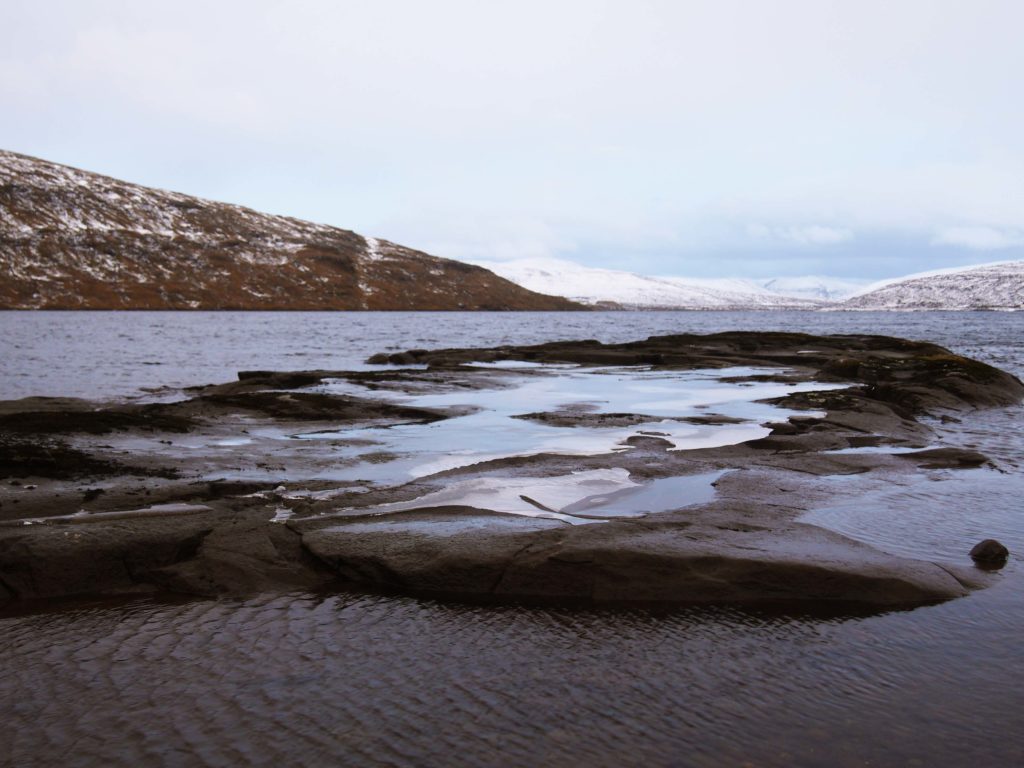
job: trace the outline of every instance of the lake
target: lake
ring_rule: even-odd
[[[1024,423],[1020,406],[981,412],[943,430],[942,437],[989,454],[999,469],[928,470],[922,480],[857,495],[837,490],[835,503],[812,513],[811,520],[899,554],[967,564],[966,552],[979,538],[998,537],[1014,552],[994,587],[960,599],[914,610],[841,617],[722,608],[602,609],[457,604],[359,591],[270,595],[244,600],[82,600],[32,614],[9,612],[0,619],[0,710],[5,724],[0,763],[15,765],[259,765],[434,766],[585,765],[709,766],[1024,765],[1024,573],[1017,553],[1024,551]],[[138,399],[173,396],[166,388],[231,380],[240,369],[358,368],[373,352],[587,338],[618,342],[664,333],[757,330],[884,334],[932,341],[1024,376],[1024,313],[661,312],[651,313],[0,313],[0,399],[45,395]]]

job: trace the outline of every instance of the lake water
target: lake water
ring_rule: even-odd
[[[123,765],[570,766],[871,765],[944,766],[1024,765],[1024,572],[1017,554],[991,589],[936,606],[878,615],[834,617],[713,608],[660,611],[462,605],[360,592],[264,596],[247,600],[159,602],[148,600],[75,604],[60,610],[0,618],[0,765]],[[410,348],[528,343],[567,338],[627,340],[660,333],[759,330],[886,334],[933,341],[1024,376],[1024,313],[371,313],[0,313],[0,399],[42,394],[132,398],[153,396],[144,389],[226,381],[241,369],[353,368],[375,352]],[[1024,430],[1021,407],[977,413],[939,437],[989,454],[1000,469],[926,472],[918,482],[880,487],[867,478],[843,480],[834,503],[810,519],[899,554],[967,564],[966,552],[980,537],[998,537],[1015,553],[1024,552]]]
[[[71,312],[0,312],[0,400],[33,395],[67,395],[103,397],[138,395],[140,388],[188,386],[233,380],[238,370],[360,369],[372,353],[407,349],[530,344],[554,340],[594,338],[605,342],[626,341],[671,333],[707,333],[730,330],[773,330],[818,333],[879,333],[933,341],[1007,368],[1019,362],[1024,352],[1024,313],[672,312],[502,313],[421,313]]]

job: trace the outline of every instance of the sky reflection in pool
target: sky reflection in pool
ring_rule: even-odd
[[[311,440],[372,440],[376,451],[395,454],[395,460],[375,467],[374,476],[391,469],[413,478],[492,460],[549,453],[563,455],[596,455],[628,450],[627,438],[652,433],[672,443],[671,451],[722,446],[767,436],[770,431],[763,422],[783,420],[797,412],[754,401],[801,391],[836,389],[836,384],[722,381],[727,378],[780,373],[779,369],[743,367],[710,370],[660,371],[632,368],[595,368],[555,366],[542,372],[535,364],[527,376],[516,376],[514,368],[502,370],[499,388],[423,394],[360,392],[408,405],[429,408],[471,407],[473,413],[428,424],[417,423],[301,434],[294,437]],[[649,421],[628,426],[558,426],[515,417],[530,413],[558,411],[567,408],[598,414],[624,413],[651,416]],[[742,421],[724,424],[692,424],[678,419],[718,415]],[[353,386],[346,383],[336,388],[353,394]],[[340,450],[358,453],[341,445]]]
[[[523,516],[556,519],[572,524],[599,522],[619,517],[632,517],[708,502],[714,497],[714,482],[722,475],[723,471],[657,479],[643,484],[633,481],[624,467],[575,472],[562,476],[529,477],[487,476],[452,482],[443,489],[412,500],[360,508],[357,512],[384,515],[401,511],[456,506],[465,506]]]

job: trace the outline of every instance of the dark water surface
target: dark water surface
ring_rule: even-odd
[[[840,618],[708,608],[665,611],[472,606],[361,593],[276,595],[241,601],[95,603],[0,619],[0,762],[11,765],[691,766],[749,765],[1005,766],[1024,764],[1024,509],[1022,408],[976,413],[940,436],[945,442],[974,446],[996,460],[999,470],[929,471],[918,481],[879,487],[868,478],[837,481],[836,501],[810,519],[901,554],[966,565],[969,546],[986,535],[1002,539],[1015,554],[992,588],[940,605],[878,615]],[[777,313],[393,314],[103,313],[0,313],[0,398],[32,394],[137,395],[139,388],[228,380],[238,368],[348,368],[374,352],[390,349],[531,342],[572,337],[624,340],[660,333],[744,329],[881,333],[927,339],[1024,375],[1024,314],[980,313]]]

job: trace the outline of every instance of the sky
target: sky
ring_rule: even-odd
[[[327,223],[460,260],[566,259],[590,266],[687,277],[763,277],[812,274],[877,280],[929,269],[1024,258],[1024,3],[1019,0],[675,0],[464,2],[457,0],[266,0],[151,3],[86,0],[3,0],[0,14],[0,147],[143,184]]]

